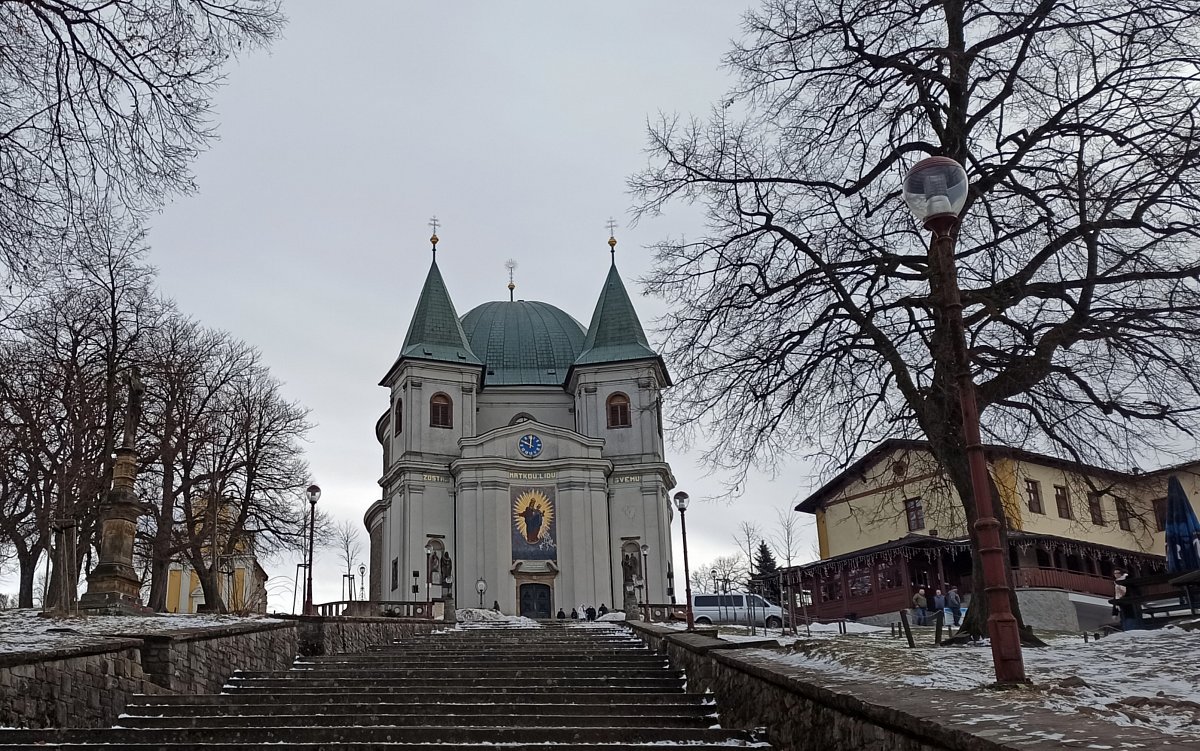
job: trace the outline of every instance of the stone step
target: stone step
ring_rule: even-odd
[[[4,732],[0,738],[7,745],[36,745],[40,749],[46,744],[128,745],[133,743],[180,747],[191,744],[281,744],[290,749],[297,743],[321,744],[372,743],[446,744],[450,745],[485,744],[489,746],[516,744],[655,744],[669,743],[688,744],[698,743],[732,745],[752,743],[754,739],[745,731],[707,728],[551,728],[529,727],[311,727],[300,730],[292,727],[259,726],[246,728],[172,729],[105,729],[13,730]]]
[[[400,714],[371,711],[359,714],[304,714],[163,716],[123,716],[117,721],[120,728],[191,729],[230,729],[267,726],[304,728],[311,727],[357,727],[361,726],[417,728],[432,725],[449,725],[478,728],[487,727],[525,729],[562,728],[706,728],[717,722],[714,716],[678,715],[651,715],[631,716],[524,713],[518,703],[513,703],[508,714],[479,715],[444,712]]]
[[[509,715],[516,711],[532,716],[552,716],[560,718],[576,716],[621,716],[644,718],[670,715],[690,717],[713,717],[716,711],[715,704],[702,702],[698,698],[681,701],[681,695],[662,695],[674,701],[644,702],[640,703],[607,701],[614,695],[605,694],[583,703],[548,702],[542,697],[536,704],[524,698],[510,702],[492,703],[471,703],[469,699],[432,703],[415,696],[412,701],[380,701],[373,695],[359,701],[342,703],[292,700],[283,705],[276,700],[271,703],[198,701],[186,704],[137,704],[127,707],[125,717],[162,717],[166,718],[192,716],[359,715],[375,713],[385,715],[465,716]],[[230,699],[251,698],[222,695]]]
[[[729,751],[733,749],[770,749],[769,745],[760,741],[725,741],[721,743],[697,743],[693,741],[672,742],[659,740],[646,743],[581,743],[577,741],[562,743],[505,744],[502,751],[663,751],[669,749],[682,749],[686,751]],[[481,748],[496,750],[497,746],[480,744],[409,743],[409,741],[366,741],[344,740],[336,745],[336,750],[363,751],[392,751],[407,749],[418,751],[473,751]],[[139,743],[128,741],[119,747],[133,751],[263,751],[263,746],[255,743]],[[332,751],[329,743],[308,743],[298,739],[287,744],[287,751]],[[75,744],[46,743],[42,741],[35,746],[37,751],[76,751],[82,747],[94,747],[95,744]],[[29,743],[9,744],[5,739],[7,731],[0,731],[0,751],[29,751]]]
[[[369,679],[390,680],[438,678],[463,678],[486,679],[558,677],[583,678],[679,678],[681,674],[661,666],[618,666],[614,667],[583,665],[570,667],[537,665],[513,666],[439,666],[435,664],[416,666],[378,666],[360,669],[337,667],[296,667],[286,671],[236,672],[230,680],[269,679]]]
[[[483,691],[541,688],[560,690],[579,688],[590,688],[597,690],[632,689],[668,690],[683,687],[683,678],[606,677],[580,677],[553,675],[526,677],[478,677],[469,675],[461,677],[432,677],[417,679],[398,678],[394,679],[346,678],[330,679],[297,677],[283,678],[231,678],[226,687],[237,691],[248,690],[310,689],[317,688],[355,688],[380,691],[391,689],[434,690],[447,687],[468,688]]]
[[[522,661],[526,658],[511,654],[484,654],[430,655],[380,654],[366,656],[341,657],[333,656],[309,657],[298,658],[293,665],[346,665],[387,666],[409,664],[505,664]],[[540,664],[572,666],[579,663],[602,664],[638,665],[643,664],[658,665],[668,663],[665,656],[653,653],[615,654],[607,651],[583,655],[540,655],[536,658]]]
[[[428,703],[430,693],[421,689],[413,689],[405,692],[393,691],[382,694],[370,691],[347,691],[313,693],[289,692],[284,696],[277,694],[240,692],[236,694],[196,695],[136,695],[129,707],[149,708],[183,706],[264,705],[278,705],[285,700],[290,703],[322,705],[355,704],[406,705]],[[646,692],[624,693],[614,691],[600,692],[562,692],[550,689],[543,689],[535,692],[513,692],[536,694],[536,702],[524,700],[536,705],[580,705],[599,704],[657,706],[663,705],[684,706],[702,705],[711,706],[711,702],[704,696],[677,692],[662,693]],[[438,703],[460,704],[477,703],[480,698],[478,692],[462,692],[444,691],[437,694]]]

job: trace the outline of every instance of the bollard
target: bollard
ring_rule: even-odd
[[[908,620],[907,610],[899,610],[900,622],[910,648],[915,648],[915,642],[912,635],[910,625]]]
[[[942,633],[944,622],[944,610],[938,612],[935,618],[935,645],[940,646],[942,642]]]
[[[1083,631],[1083,637],[1084,643],[1088,643],[1089,641],[1089,633],[1085,631],[1084,633]]]

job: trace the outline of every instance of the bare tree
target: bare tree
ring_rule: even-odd
[[[1102,0],[1082,5],[1064,0],[890,4],[854,0],[834,6],[812,0],[767,0],[745,19],[745,36],[726,59],[741,81],[706,121],[665,118],[651,131],[652,164],[630,180],[642,217],[676,202],[699,203],[707,212],[709,231],[700,241],[661,243],[647,289],[668,301],[667,354],[679,376],[675,391],[682,425],[713,431],[708,462],[743,473],[800,449],[817,451],[838,469],[885,437],[925,437],[958,493],[969,524],[977,519],[967,468],[949,320],[937,304],[926,237],[897,196],[904,168],[924,155],[945,155],[965,165],[971,180],[956,246],[970,361],[987,438],[1101,465],[1165,447],[1200,428],[1200,382],[1194,371],[1200,340],[1200,252],[1200,150],[1195,145],[1200,20],[1192,3]],[[976,597],[967,630],[982,631],[985,609]],[[982,592],[976,544],[975,589]]]
[[[785,567],[791,567],[801,551],[801,528],[800,519],[790,506],[775,509],[776,525],[773,533],[769,536],[771,543],[782,559]]]
[[[334,546],[338,555],[338,559],[344,570],[344,574],[353,577],[354,573],[354,565],[361,560],[361,550],[359,524],[351,519],[346,519],[337,523],[334,529]],[[349,594],[349,600],[354,598],[353,589]],[[353,579],[343,579],[344,582],[353,582]]]
[[[739,551],[739,558],[743,561],[743,565],[737,576],[739,582],[747,581],[753,575],[753,562],[755,553],[764,538],[762,530],[756,523],[742,520],[739,524],[737,531],[731,536]]]
[[[87,207],[98,189],[137,214],[158,207],[170,195],[193,190],[189,164],[214,134],[210,101],[229,61],[241,52],[269,43],[283,23],[276,0],[121,0],[83,3],[64,0],[0,0],[0,39],[5,40],[0,60],[0,245],[0,265],[18,273],[29,272],[40,260],[58,257],[64,233],[87,228]]]

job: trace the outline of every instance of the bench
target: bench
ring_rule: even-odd
[[[1121,582],[1127,589],[1124,597],[1109,600],[1119,609],[1123,621],[1131,620],[1144,628],[1152,628],[1165,625],[1173,619],[1189,615],[1197,616],[1197,599],[1192,597],[1190,583],[1176,583],[1177,574],[1158,574],[1136,579],[1126,579]]]

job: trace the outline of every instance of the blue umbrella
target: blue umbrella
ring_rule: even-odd
[[[1200,523],[1179,481],[1174,475],[1169,478],[1167,501],[1165,533],[1168,572],[1178,573],[1200,569]]]

